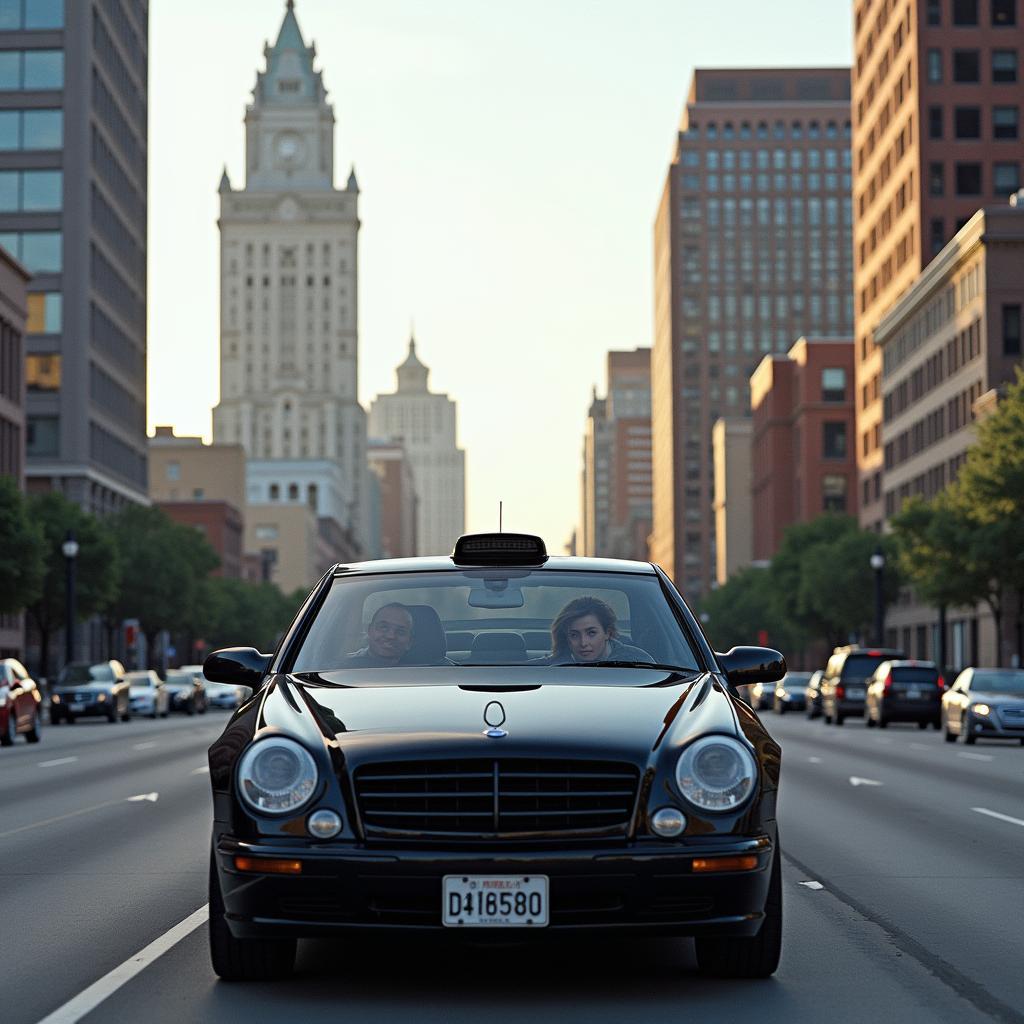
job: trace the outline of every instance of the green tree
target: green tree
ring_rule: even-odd
[[[197,627],[209,649],[233,646],[252,646],[264,652],[272,651],[306,595],[303,590],[285,596],[276,585],[269,583],[251,583],[234,579],[211,578],[205,585],[206,595],[204,603],[207,619]]]
[[[772,598],[772,581],[768,570],[761,568],[748,567],[739,571],[722,586],[708,594],[701,604],[701,612],[708,615],[706,630],[716,649],[723,652],[734,646],[756,644],[761,633],[766,633],[768,644],[791,656],[794,648],[794,634],[779,614],[778,607]]]
[[[0,613],[19,612],[38,598],[42,590],[45,571],[43,552],[44,541],[41,528],[29,515],[26,499],[10,476],[0,477]]]
[[[115,538],[122,568],[117,598],[109,609],[115,619],[137,618],[147,644],[147,657],[152,661],[157,633],[165,629],[175,632],[187,632],[194,624],[194,605],[200,598],[202,581],[220,563],[216,553],[203,536],[194,528],[175,523],[159,509],[132,505],[125,508],[108,521]]]
[[[62,552],[62,545],[69,531],[73,531],[79,547],[75,568],[76,618],[83,619],[101,611],[109,605],[116,591],[118,580],[117,553],[106,531],[97,519],[57,492],[46,492],[28,498],[29,516],[41,531],[45,572],[42,587],[37,598],[27,606],[27,611],[39,634],[41,667],[44,672],[49,672],[49,643],[53,632],[65,626],[66,604],[66,562]]]

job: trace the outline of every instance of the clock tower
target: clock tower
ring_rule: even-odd
[[[310,506],[317,520],[332,520],[364,547],[367,534],[366,416],[357,399],[358,346],[357,297],[358,186],[353,170],[344,189],[335,188],[333,174],[334,116],[320,72],[314,69],[315,47],[305,43],[290,0],[275,44],[264,46],[265,68],[258,72],[252,100],[246,111],[246,176],[244,188],[234,189],[225,170],[220,183],[221,295],[220,326],[221,397],[213,412],[214,441],[242,444],[247,454],[247,499],[250,504],[299,502]]]

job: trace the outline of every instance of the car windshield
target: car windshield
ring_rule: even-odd
[[[841,672],[841,680],[844,684],[860,682],[869,678],[876,667],[891,656],[862,654],[850,654],[846,659]]]
[[[166,677],[167,684],[186,685],[194,685],[194,677],[189,673],[177,671],[168,671]]]
[[[335,580],[290,669],[296,672],[321,672],[349,668],[402,668],[410,665],[495,666],[598,665],[627,667],[652,663],[695,672],[701,665],[655,574],[506,569],[493,569],[341,577]]]
[[[894,681],[905,683],[918,683],[936,685],[938,677],[937,669],[922,667],[898,667],[893,670]]]
[[[126,675],[126,678],[132,687],[148,687],[152,686],[152,680],[148,673],[137,673],[131,672]]]
[[[108,665],[69,664],[62,669],[59,678],[59,683],[65,685],[79,685],[94,682],[114,682],[114,674]]]
[[[1024,695],[1024,671],[1007,671],[993,672],[975,671],[971,684],[972,692],[982,691]]]

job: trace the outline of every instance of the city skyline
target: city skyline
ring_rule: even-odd
[[[421,350],[434,373],[435,387],[460,403],[460,443],[467,451],[467,530],[493,528],[502,499],[507,527],[538,531],[558,551],[579,519],[578,439],[607,351],[651,344],[653,220],[676,127],[693,66],[779,64],[848,63],[853,43],[849,10],[838,8],[811,27],[809,3],[783,3],[767,19],[755,4],[747,5],[749,32],[735,33],[736,18],[712,10],[691,26],[691,6],[657,2],[627,16],[610,4],[567,4],[545,14],[545,34],[532,32],[541,5],[527,5],[498,40],[492,18],[464,2],[427,13],[404,1],[380,11],[356,2],[338,10],[314,0],[300,0],[295,9],[304,34],[318,46],[317,63],[337,112],[336,181],[355,163],[361,190],[360,397],[364,407],[390,384],[413,318]],[[211,10],[186,3],[154,10],[152,29],[150,424],[172,422],[180,433],[210,434],[210,409],[217,399],[216,189],[223,166],[242,182],[243,110],[263,43],[273,39],[285,6],[276,0],[245,5],[228,1]],[[495,417],[494,391],[478,383],[505,351],[517,356],[500,371],[501,394],[518,394],[504,416]]]

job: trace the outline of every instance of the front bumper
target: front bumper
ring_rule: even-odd
[[[216,843],[216,859],[229,929],[238,938],[282,936],[308,937],[364,928],[442,930],[442,877],[447,874],[546,875],[550,878],[550,925],[543,929],[500,929],[501,934],[520,936],[556,931],[608,929],[686,935],[756,936],[763,918],[775,845],[773,836],[727,837],[683,845],[653,841],[612,848],[482,851],[371,849],[348,844],[248,843],[223,834]],[[233,861],[236,855],[302,860],[301,876],[237,872]],[[756,870],[694,874],[693,858],[755,853]]]
[[[996,710],[986,716],[969,714],[966,719],[969,732],[977,737],[986,738],[1024,739],[1024,722],[1018,724],[1015,720],[1008,723],[1003,720]]]

